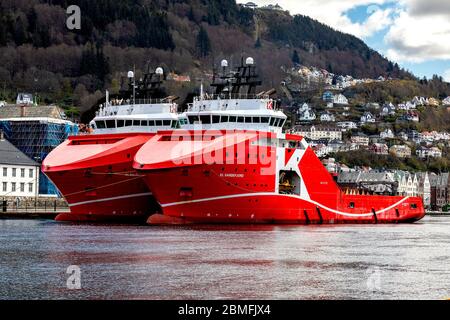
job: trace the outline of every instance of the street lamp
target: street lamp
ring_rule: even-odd
[[[135,75],[133,71],[129,71],[127,75],[130,80],[132,79],[133,83],[132,81],[133,91],[133,106],[135,103]]]

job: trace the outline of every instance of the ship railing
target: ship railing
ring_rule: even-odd
[[[269,95],[265,94],[235,94],[231,93],[213,94],[208,94],[204,93],[203,98],[197,97],[196,98],[197,101],[202,100],[219,100],[217,99],[226,100],[230,100],[245,99],[249,100],[260,99],[269,99],[270,97]]]
[[[156,104],[168,104],[173,103],[173,101],[169,99],[165,98],[163,99],[115,99],[111,100],[107,106],[116,106],[133,105],[137,105]]]

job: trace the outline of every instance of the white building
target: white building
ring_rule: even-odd
[[[361,117],[360,122],[364,124],[365,123],[375,123],[376,121],[375,116],[374,116],[369,112],[365,112]]]
[[[39,164],[29,158],[5,139],[0,132],[0,197],[34,197],[38,195],[39,177],[40,168]]]
[[[316,119],[316,115],[310,106],[306,103],[302,105],[297,112],[299,121],[312,121]]]
[[[335,120],[335,116],[329,112],[327,112],[323,113],[320,117],[320,121],[323,122],[334,122]]]
[[[394,179],[398,182],[398,186],[397,191],[398,195],[413,197],[417,196],[418,195],[419,183],[417,175],[402,171],[396,171],[394,175]]]
[[[298,126],[294,128],[295,133],[312,140],[326,139],[335,140],[342,140],[342,131],[338,128],[330,126],[323,126],[319,125],[315,126]]]
[[[357,124],[355,122],[349,121],[346,121],[342,122],[338,122],[337,125],[338,127],[343,129],[346,130],[357,129]]]
[[[424,159],[429,158],[437,158],[442,157],[442,152],[439,148],[435,147],[428,148],[426,147],[418,147],[416,151],[416,155],[420,158]]]
[[[334,95],[333,102],[335,104],[347,105],[348,103],[348,99],[342,94],[336,94],[338,95]]]
[[[28,93],[19,93],[16,100],[16,104],[33,104],[33,95]]]
[[[442,103],[444,106],[450,106],[450,96],[449,96],[443,100]]]
[[[383,131],[380,134],[380,138],[385,139],[390,139],[394,138],[394,134],[392,130],[391,129],[387,129]]]
[[[431,204],[431,184],[429,178],[429,176],[427,172],[421,172],[417,174],[418,180],[418,196],[422,198],[424,203],[425,208],[430,208]]]

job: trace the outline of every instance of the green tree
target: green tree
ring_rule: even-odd
[[[206,29],[201,26],[197,38],[196,44],[198,52],[198,56],[202,58],[208,56],[208,55],[211,51],[211,46],[209,37],[207,32]]]

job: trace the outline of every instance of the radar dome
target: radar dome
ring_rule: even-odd
[[[252,57],[248,57],[246,60],[246,64],[249,65],[254,65],[254,59]]]
[[[133,71],[129,71],[127,75],[128,78],[134,78],[134,72]]]
[[[228,61],[226,60],[222,60],[221,62],[221,66],[224,68],[228,67]]]
[[[164,72],[163,68],[159,67],[158,67],[155,72],[157,75],[163,75],[164,73]]]

